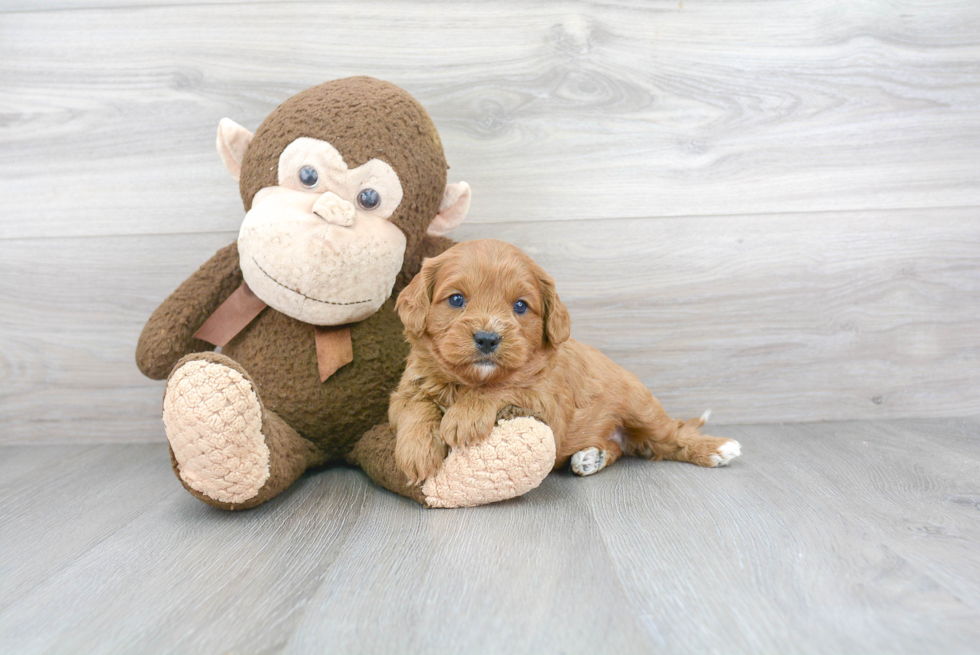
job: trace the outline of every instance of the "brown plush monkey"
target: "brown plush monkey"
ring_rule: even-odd
[[[441,236],[464,220],[471,194],[466,183],[447,184],[445,156],[436,129],[424,108],[401,88],[366,76],[324,83],[291,97],[270,114],[254,134],[226,118],[218,126],[217,148],[226,168],[239,182],[246,213],[238,241],[221,250],[188,279],[154,312],[140,336],[136,359],[141,372],[154,379],[167,378],[163,415],[174,471],[187,490],[206,503],[229,510],[254,507],[278,495],[310,467],[343,460],[360,465],[379,484],[430,506],[471,505],[513,497],[537,485],[554,462],[554,442],[548,427],[512,408],[483,449],[457,453],[424,487],[411,486],[393,463],[394,435],[384,421],[390,392],[398,385],[408,351],[392,298],[418,271],[424,257],[437,255],[454,243]]]

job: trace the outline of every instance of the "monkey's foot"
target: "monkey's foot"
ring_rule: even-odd
[[[262,433],[262,406],[250,382],[239,370],[210,360],[217,356],[187,361],[174,370],[168,379],[163,410],[163,420],[181,479],[192,489],[219,502],[237,504],[256,496],[270,476],[270,452]]]
[[[554,467],[556,455],[554,436],[550,427],[532,417],[520,417],[499,420],[489,436],[474,446],[452,451],[435,474],[423,483],[422,490],[428,507],[468,507],[509,499],[523,494],[537,487]]]

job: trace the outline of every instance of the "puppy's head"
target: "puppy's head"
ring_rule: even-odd
[[[435,258],[426,259],[420,272],[398,297],[396,307],[412,344],[429,350],[441,367],[463,381],[472,384],[504,380],[538,360],[545,357],[569,337],[570,319],[568,312],[556,293],[553,278],[518,248],[497,240],[477,240],[458,244]]]

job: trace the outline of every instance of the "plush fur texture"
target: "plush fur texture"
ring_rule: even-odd
[[[249,507],[282,491],[307,467],[347,459],[359,437],[385,419],[389,393],[397,384],[408,352],[391,298],[374,314],[350,326],[355,360],[340,369],[324,383],[319,380],[313,327],[268,307],[222,349],[222,356],[211,353],[212,345],[192,337],[198,328],[243,281],[237,243],[224,248],[181,285],[151,316],[141,335],[136,358],[140,370],[153,379],[161,379],[190,361],[206,360],[239,372],[249,381],[262,408],[262,433],[270,451],[270,475],[260,492],[243,502],[227,502],[192,489],[184,477],[180,480],[194,495],[211,504],[231,509]],[[389,219],[405,234],[406,253],[393,289],[397,293],[417,271],[422,257],[437,254],[453,243],[446,238],[426,236],[426,229],[436,215],[445,192],[447,167],[438,136],[425,110],[408,93],[392,84],[368,78],[331,81],[288,99],[265,120],[247,146],[240,169],[240,186],[246,211],[260,188],[277,186],[279,156],[288,144],[300,137],[326,139],[335,146],[352,169],[376,158],[385,161],[399,174],[405,197]],[[174,467],[179,477],[179,462],[174,458]]]
[[[242,225],[238,241],[242,269],[245,280],[254,293],[271,307],[306,323],[329,326],[359,321],[376,312],[391,295],[395,280],[402,267],[406,244],[404,233],[383,217],[364,212],[354,220],[352,210],[349,224],[339,224],[321,217],[324,198],[332,193],[317,195],[279,188],[261,190]],[[352,204],[335,197],[338,203]]]
[[[352,77],[324,83],[301,92],[289,99],[272,112],[259,127],[244,157],[240,179],[240,189],[246,212],[251,208],[253,197],[260,189],[278,185],[278,157],[296,138],[307,137],[327,141],[339,151],[349,168],[356,168],[375,158],[385,161],[398,173],[405,196],[390,220],[404,231],[408,240],[406,253],[413,256],[419,248],[429,222],[438,212],[446,185],[447,165],[438,133],[427,112],[409,93],[393,84],[368,77]]]
[[[270,306],[305,323],[333,326],[362,320],[377,311],[392,293],[394,281],[401,269],[407,245],[405,232],[389,220],[404,198],[398,175],[390,165],[377,158],[350,170],[340,153],[328,142],[303,136],[290,144],[279,157],[278,186],[262,188],[255,196],[242,224],[238,240],[243,276],[254,293]],[[362,207],[357,199],[362,188],[377,191],[378,203],[370,208]],[[301,172],[310,168],[316,177],[313,184],[304,183]]]
[[[239,439],[211,430],[193,444],[178,444],[178,450],[182,446],[196,451],[199,456],[194,477],[203,475],[211,479],[205,484],[200,484],[185,472],[172,443],[170,450],[171,466],[183,485],[192,495],[209,504],[224,509],[247,509],[255,507],[273,498],[289,487],[307,468],[324,463],[323,454],[312,442],[302,437],[275,413],[267,410],[258,394],[257,385],[243,368],[229,357],[211,352],[189,354],[176,364],[168,380],[168,386],[183,374],[185,367],[192,369],[203,363],[213,372],[230,377],[234,373],[250,386],[252,402],[257,403],[261,422],[260,434],[264,441],[267,474],[261,487],[248,486],[246,476],[235,476],[236,466],[228,466],[229,459],[245,457],[245,453],[225,452],[229,441],[240,447]],[[228,398],[219,390],[216,394],[199,394],[204,400],[203,405],[210,407],[215,415],[205,419],[210,424],[233,403],[219,402]],[[170,393],[164,397],[164,421],[171,420],[172,412],[167,406]],[[250,417],[250,412],[243,415],[243,419]],[[234,496],[223,493],[231,490]]]
[[[700,434],[703,419],[681,421],[670,418],[648,389],[638,379],[593,348],[569,338],[570,315],[556,293],[553,279],[517,247],[495,240],[464,242],[425,262],[419,276],[400,294],[396,305],[412,347],[405,373],[389,407],[389,418],[397,433],[395,455],[397,464],[411,481],[425,480],[438,470],[450,449],[469,447],[488,437],[500,408],[513,404],[537,412],[553,430],[557,448],[556,468],[565,465],[573,454],[592,447],[602,452],[602,466],[608,466],[624,453],[651,459],[672,459],[710,467],[725,463],[738,451],[737,442]],[[487,353],[478,346],[479,333],[494,333],[500,344]],[[518,300],[527,305],[524,314],[514,310]],[[452,306],[450,299],[462,296],[463,307]]]
[[[466,507],[480,505],[525,494],[539,485],[550,471],[555,460],[555,443],[552,430],[543,423],[533,418],[522,417],[498,421],[486,438],[470,447],[451,451],[436,472],[425,480],[421,487],[429,507]]]
[[[216,354],[212,345],[192,336],[243,281],[238,243],[223,248],[185,281],[154,312],[141,333],[135,359],[141,371],[152,379],[170,378],[164,404],[172,467],[187,491],[208,504],[227,509],[245,509],[259,505],[287,489],[307,468],[335,461],[355,462],[385,487],[424,503],[426,497],[393,465],[394,433],[384,421],[390,391],[398,385],[408,351],[391,297],[373,314],[349,324],[353,359],[321,383],[313,326],[267,306]],[[419,270],[423,258],[441,254],[453,241],[425,233],[441,208],[451,210],[437,222],[440,230],[459,223],[470,199],[467,185],[446,186],[446,162],[436,130],[424,109],[406,91],[386,82],[362,77],[330,82],[297,94],[271,113],[253,136],[231,120],[221,122],[217,139],[219,153],[232,175],[238,177],[245,210],[251,208],[257,193],[278,183],[279,158],[285,147],[302,137],[329,141],[352,170],[375,158],[396,172],[404,195],[388,219],[404,236],[405,252],[392,289],[397,294]],[[508,487],[485,497],[497,501],[513,491]],[[346,262],[353,277],[361,260]],[[265,244],[274,251],[276,239],[268,239]],[[447,196],[463,202],[446,205]]]
[[[367,319],[351,325],[351,334],[355,355],[354,361],[343,367],[324,383],[319,380],[313,326],[267,308],[222,349],[222,354],[236,362],[256,381],[262,402],[315,445],[325,461],[343,459],[362,433],[385,419],[388,397],[400,378],[408,348],[401,335],[403,328],[394,309],[394,299],[389,299],[379,311]],[[211,351],[213,346],[190,337],[210,313],[206,310],[221,303],[224,290],[229,294],[242,282],[235,244],[229,244],[183,284],[154,313],[144,329],[137,351],[137,363],[144,374],[155,379],[166,378],[180,358],[192,353]]]
[[[551,429],[526,409],[509,406],[497,413],[496,424],[488,438],[471,448],[454,451],[437,471],[420,485],[411,483],[394,461],[396,437],[394,430],[386,423],[373,428],[358,441],[349,457],[350,461],[364,469],[375,482],[394,492],[411,498],[429,507],[451,508],[468,507],[505,500],[524,494],[538,486],[552,469],[555,459],[555,442]]]
[[[262,432],[262,407],[251,383],[240,369],[205,359],[196,359],[176,368],[168,380],[164,403],[163,418],[175,458],[179,464],[179,476],[191,486],[218,502],[241,503],[257,495],[270,476],[270,451]]]

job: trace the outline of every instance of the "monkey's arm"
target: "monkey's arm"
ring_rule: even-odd
[[[238,246],[236,242],[221,249],[174,291],[154,312],[142,330],[136,352],[136,362],[141,372],[152,379],[165,379],[180,358],[190,353],[214,350],[212,345],[193,336],[219,305],[239,287],[243,279],[239,264]]]

